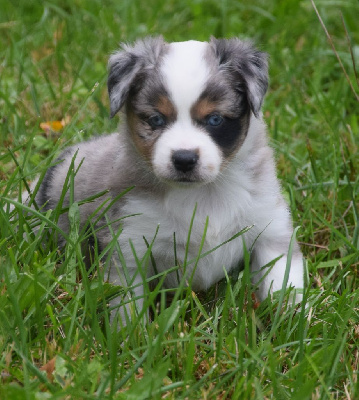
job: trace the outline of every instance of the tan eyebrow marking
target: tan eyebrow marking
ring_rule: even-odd
[[[203,98],[198,101],[192,106],[191,111],[191,115],[194,120],[201,120],[203,119],[210,114],[218,109],[218,104],[206,98]]]
[[[159,112],[165,116],[170,120],[175,120],[177,115],[176,109],[175,108],[170,99],[166,96],[161,95],[158,100],[156,107]]]

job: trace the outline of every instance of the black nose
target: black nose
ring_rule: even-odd
[[[178,150],[172,153],[172,161],[175,167],[178,171],[184,172],[188,172],[193,170],[196,165],[199,158],[199,157],[196,151],[190,150]]]

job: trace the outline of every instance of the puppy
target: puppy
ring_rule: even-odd
[[[165,287],[177,287],[180,279],[190,280],[193,290],[205,290],[225,276],[224,270],[229,271],[238,266],[244,254],[244,246],[251,251],[251,268],[259,299],[264,300],[270,292],[281,289],[286,270],[288,249],[293,231],[290,213],[282,196],[261,113],[261,105],[268,86],[267,56],[240,39],[218,40],[213,38],[208,42],[189,41],[168,44],[161,37],[139,40],[132,45],[123,45],[122,50],[110,56],[109,65],[108,90],[112,117],[122,109],[123,115],[119,133],[99,137],[68,149],[59,157],[62,161],[48,170],[36,197],[37,204],[45,210],[54,208],[59,201],[72,162],[77,170],[74,180],[74,200],[78,202],[105,190],[108,194],[80,206],[80,222],[83,227],[92,216],[100,252],[117,236],[120,252],[112,255],[109,278],[114,284],[135,287],[132,293],[140,310],[143,304],[143,282],[149,276],[166,271],[177,265],[179,270],[167,274],[164,283]],[[303,265],[301,252],[295,242],[288,282],[293,288],[303,288]],[[116,199],[124,190],[133,186],[132,190],[112,203],[105,216],[95,212],[103,201]],[[58,224],[65,233],[69,231],[68,215],[62,214]],[[156,265],[144,265],[143,258],[149,247]],[[124,315],[123,299],[119,298],[111,306],[118,305]],[[64,200],[64,206],[69,205],[69,193]],[[230,241],[240,230],[245,232]],[[229,241],[212,252],[214,247]]]

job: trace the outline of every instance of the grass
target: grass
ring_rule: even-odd
[[[0,399],[270,399],[359,399],[358,365],[359,361],[359,221],[358,217],[359,197],[359,105],[354,91],[359,92],[358,80],[352,60],[359,57],[358,1],[317,1],[316,5],[352,84],[351,88],[310,1],[187,0],[109,1],[81,0],[40,2],[19,0],[12,2],[0,0],[0,191]],[[120,41],[129,41],[148,34],[163,34],[167,40],[206,39],[210,36],[253,38],[258,46],[270,54],[270,89],[264,105],[264,113],[277,158],[279,175],[298,230],[297,236],[306,259],[309,284],[304,296],[307,306],[298,311],[290,306],[280,308],[284,292],[259,305],[252,299],[248,258],[239,276],[230,276],[206,293],[197,294],[181,286],[169,307],[165,307],[168,294],[157,287],[147,294],[147,304],[154,307],[153,322],[144,324],[142,318],[134,318],[127,328],[118,333],[110,324],[106,302],[120,290],[103,281],[104,270],[99,255],[95,255],[90,272],[85,269],[80,244],[86,234],[76,228],[76,202],[71,209],[74,227],[63,256],[56,249],[56,220],[59,210],[45,214],[35,211],[29,216],[19,200],[28,183],[38,175],[43,176],[62,148],[98,133],[115,131],[118,120],[109,118],[105,80],[107,58]],[[39,127],[42,122],[64,120],[62,130],[45,131]],[[150,250],[140,262],[150,262]],[[11,200],[16,209],[11,215],[9,207]],[[105,251],[114,251],[115,243]]]

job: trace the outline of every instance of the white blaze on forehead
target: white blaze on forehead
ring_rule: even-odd
[[[164,77],[165,83],[172,99],[177,110],[179,119],[187,116],[191,107],[201,94],[209,75],[209,69],[204,57],[208,42],[188,41],[186,42],[171,43],[169,51],[164,58],[161,70]]]
[[[191,109],[203,91],[208,81],[210,70],[205,58],[205,54],[209,43],[190,41],[170,44],[168,53],[164,57],[161,67],[161,72],[164,83],[177,112],[177,120],[161,133],[153,148],[152,163],[155,174],[161,179],[175,181],[182,177],[173,164],[172,157],[174,151],[184,149],[194,151],[200,156],[192,176],[195,182],[210,182],[214,181],[220,170],[222,159],[221,151],[208,134],[194,124],[190,114]]]

